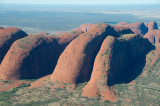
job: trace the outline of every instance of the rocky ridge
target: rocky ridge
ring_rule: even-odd
[[[3,54],[2,61],[0,67],[0,79],[4,80],[8,80],[31,79],[38,78],[49,75],[43,79],[47,79],[49,76],[54,88],[60,88],[64,89],[69,86],[74,89],[76,88],[77,84],[82,83],[87,81],[88,82],[84,87],[81,95],[89,98],[101,96],[99,97],[103,100],[108,100],[113,102],[117,102],[117,95],[114,90],[114,87],[118,84],[129,83],[134,82],[136,78],[142,74],[142,76],[146,76],[145,72],[142,72],[143,68],[147,64],[148,64],[145,60],[150,53],[154,50],[156,54],[151,63],[153,67],[159,60],[159,54],[160,34],[156,23],[152,21],[148,24],[140,22],[136,23],[119,23],[118,25],[114,26],[102,23],[96,24],[84,24],[70,32],[65,32],[57,33],[57,36],[46,35],[46,33],[42,33],[39,35],[33,35],[27,36],[27,34],[21,30],[17,28],[0,28],[0,34],[1,46]],[[5,52],[3,52],[4,48],[3,45],[8,45],[5,48]],[[43,85],[43,83],[38,83],[38,80],[35,82]],[[39,80],[42,81],[43,77]]]

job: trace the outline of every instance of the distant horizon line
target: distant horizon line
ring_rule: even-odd
[[[160,5],[160,3],[130,3],[126,4],[128,3],[124,3],[114,4],[116,3],[110,4],[62,4],[58,3],[60,4],[48,3],[0,3],[3,4],[14,4],[12,5],[17,4],[24,4],[28,5],[26,4],[30,5],[34,4],[32,5],[152,5],[153,4]]]

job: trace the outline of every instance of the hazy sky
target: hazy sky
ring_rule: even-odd
[[[18,4],[16,3],[20,4],[18,3],[23,4],[144,4],[148,3],[146,4],[153,3],[160,3],[160,0],[0,0],[0,3],[13,3]]]

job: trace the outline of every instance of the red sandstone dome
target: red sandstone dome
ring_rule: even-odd
[[[73,30],[71,31],[62,33],[61,35],[57,36],[58,44],[61,45],[60,47],[62,53],[63,51],[69,43],[81,34],[84,32],[82,31],[77,30]]]
[[[115,30],[112,26],[102,23],[98,24],[94,24],[91,29],[87,32],[81,35],[72,41],[67,47],[61,55],[59,59],[55,69],[52,75],[51,76],[51,80],[54,82],[58,81],[59,82],[62,84],[63,83],[71,83],[76,84],[80,82],[88,81],[90,77],[91,72],[94,61],[94,59],[99,49],[101,44],[107,35],[112,35],[117,37],[119,36]],[[123,30],[120,28],[119,29],[119,33],[120,31],[122,35]],[[128,28],[124,28],[126,30],[128,31]],[[116,27],[117,28],[118,30],[118,27]],[[130,33],[130,30],[129,31]]]
[[[51,36],[35,35],[27,36],[23,38],[17,40],[16,36],[20,34],[26,34],[22,31],[14,28],[8,29],[3,32],[4,29],[0,29],[0,35],[2,35],[2,46],[4,41],[8,42],[8,35],[11,35],[12,39],[16,38],[16,40],[13,40],[14,43],[10,45],[2,62],[0,66],[0,79],[5,80],[11,80],[37,78],[47,75],[52,73],[51,77],[49,76],[43,78],[32,84],[38,88],[38,84],[42,84],[48,81],[48,77],[50,77],[51,81],[59,84],[59,87],[67,86],[67,84],[73,84],[73,88],[77,84],[81,82],[89,81],[83,89],[82,96],[90,97],[99,96],[104,100],[116,101],[117,97],[113,89],[113,85],[124,83],[128,83],[135,79],[139,73],[136,73],[137,70],[131,69],[138,64],[135,64],[140,61],[141,57],[147,53],[146,49],[150,48],[150,44],[147,39],[143,39],[148,38],[150,42],[155,43],[157,52],[159,52],[159,46],[160,42],[159,37],[159,30],[154,30],[156,27],[154,22],[152,22],[148,25],[143,24],[145,23],[134,23],[130,24],[126,23],[121,23],[117,26],[111,26],[107,24],[102,23],[96,24],[85,24],[81,25],[81,27],[69,32],[60,33],[56,36]],[[147,25],[151,29],[143,38],[140,35],[132,34],[131,33],[135,33],[144,34],[148,31]]]
[[[152,30],[158,29],[157,23],[155,21],[151,21],[148,25],[148,29],[149,31]]]
[[[10,47],[13,43],[15,41],[21,38],[28,36],[25,32],[20,29],[12,27],[8,28],[0,29],[0,63],[1,63],[5,55],[9,49]]]
[[[122,22],[122,23],[117,24],[117,26],[121,26],[129,28],[136,34],[142,35],[141,34],[143,35],[147,33],[148,31],[148,29],[145,24],[141,22],[131,23]]]
[[[119,83],[123,83],[128,82],[126,81],[131,79],[127,78],[128,77],[133,77],[129,74],[132,73],[128,71],[128,66],[134,66],[135,62],[141,56],[145,53],[146,44],[146,40],[137,35],[129,34],[125,35],[123,35],[123,36],[117,39],[116,38],[112,36],[108,36],[103,42],[100,50],[97,55],[95,59],[91,77],[89,82],[87,84],[83,89],[82,96],[93,97],[100,95],[102,100],[109,100],[114,102],[116,99],[117,98],[112,88],[114,87],[112,86]]]
[[[116,33],[120,36],[124,34],[133,34],[133,32],[130,28],[119,26],[113,26]]]
[[[57,37],[52,36],[34,35],[29,36],[18,40],[14,42],[10,49],[4,58],[0,67],[0,78],[4,80],[27,79],[30,78],[38,78],[48,74],[52,73],[53,70],[61,53],[69,43],[70,42],[74,39],[80,34],[83,32],[81,31],[77,31],[79,32],[74,31],[72,32],[68,32],[67,34],[61,35]]]
[[[37,78],[41,76],[45,75],[51,71],[56,63],[56,61],[55,61],[58,57],[58,43],[57,43],[55,38],[51,38],[43,36],[39,36],[33,35],[34,36],[29,36],[15,41],[7,53],[2,62],[0,68],[0,79],[7,80],[25,79],[32,78]],[[10,64],[11,63],[13,64]]]

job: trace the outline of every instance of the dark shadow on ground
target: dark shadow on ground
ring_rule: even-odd
[[[118,84],[129,83],[136,79],[142,72],[144,67],[145,67],[146,61],[146,56],[150,51],[155,49],[155,45],[154,47],[148,40],[147,38],[146,41],[146,46],[147,44],[145,52],[140,56],[139,57],[136,61],[130,62],[132,63],[128,66],[127,67],[125,70],[120,70],[117,72],[111,75],[111,78],[109,75],[107,83],[108,86],[112,86]]]

